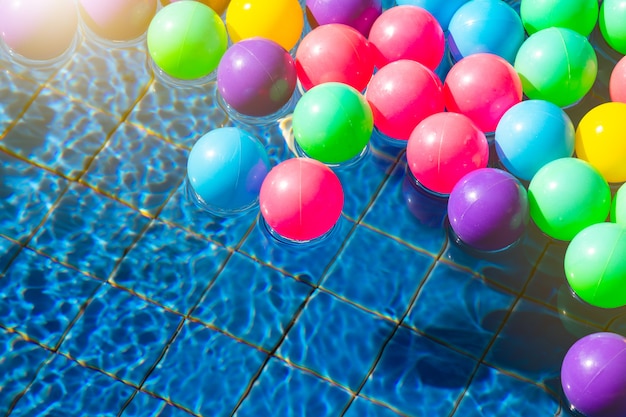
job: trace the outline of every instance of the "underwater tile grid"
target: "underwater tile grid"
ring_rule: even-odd
[[[531,225],[520,244],[499,253],[477,253],[457,243],[448,230],[445,201],[418,190],[407,180],[404,154],[372,139],[372,150],[359,165],[338,171],[347,196],[343,216],[330,238],[319,246],[292,249],[273,242],[259,223],[257,210],[237,218],[219,218],[201,211],[186,199],[183,185],[187,152],[201,135],[216,127],[234,125],[250,130],[266,144],[274,163],[289,157],[279,123],[259,128],[231,120],[215,102],[215,86],[172,88],[153,75],[143,43],[111,49],[81,37],[77,51],[58,68],[34,71],[15,63],[4,50],[0,58],[0,416],[345,416],[349,417],[446,416],[570,416],[560,388],[560,363],[567,349],[582,336],[605,329],[626,335],[626,309],[600,310],[577,301],[566,285],[562,264],[565,245],[547,238]],[[594,89],[580,104],[568,110],[573,120],[607,96],[608,69],[618,58],[593,34],[601,70]]]

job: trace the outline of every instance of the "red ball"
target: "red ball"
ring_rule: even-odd
[[[381,133],[389,137],[399,140],[407,140],[413,130],[424,118],[444,110],[444,104],[441,81],[435,73],[424,65],[412,60],[401,60],[390,63],[382,68],[372,77],[365,94],[374,114],[374,123]]]
[[[277,165],[267,174],[261,187],[259,199],[261,214],[269,226],[281,236],[291,240],[302,242],[313,240],[329,232],[337,222],[343,209],[344,197],[343,188],[336,174],[328,167],[317,160],[306,158],[293,158],[284,161]]]
[[[368,39],[376,52],[376,66],[381,68],[388,63],[402,59],[414,60],[421,63],[430,69],[435,70],[443,58],[445,47],[445,40],[443,31],[440,24],[433,15],[423,8],[410,5],[391,7],[377,18],[371,29]]]
[[[329,24],[319,26],[311,31],[303,38],[296,51],[295,59],[298,78],[302,86],[306,90],[325,82],[340,82],[351,86],[359,91],[363,91],[367,85],[374,70],[374,57],[368,41],[360,32],[349,26],[342,24]]]
[[[460,113],[469,117],[483,132],[488,133],[494,132],[499,121],[506,111],[522,100],[522,84],[519,76],[512,65],[503,58],[493,54],[485,53],[479,53],[465,57],[452,66],[444,82],[443,93],[446,107],[448,111]]]

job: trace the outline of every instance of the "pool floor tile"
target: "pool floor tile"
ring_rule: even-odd
[[[20,77],[4,69],[0,60],[0,83],[3,87],[3,91],[9,91],[12,93],[2,96],[2,106],[0,106],[0,138],[2,138],[6,130],[23,111],[36,92],[39,87],[39,84],[29,79]]]
[[[236,413],[235,417],[250,417],[265,416],[332,417],[339,416],[347,404],[351,396],[348,392],[317,377],[292,367],[273,357],[268,363],[258,379]]]
[[[258,209],[254,209],[246,213],[239,216],[227,217],[221,217],[212,214],[198,207],[187,197],[185,189],[185,182],[184,180],[171,197],[159,215],[159,219],[190,231],[227,247],[234,247],[239,243],[256,220],[258,213]]]
[[[538,416],[554,416],[559,415],[560,408],[559,399],[542,389],[525,381],[518,379],[487,366],[481,364],[468,390],[463,397],[454,415],[456,417],[485,417],[502,416],[515,417]]]
[[[60,192],[67,186],[67,181],[60,177],[14,157],[0,150],[0,199],[2,203],[2,210],[0,210],[0,234],[21,242],[25,241],[34,231],[41,222],[59,196]]]
[[[83,303],[88,300],[102,283],[57,263],[28,249],[23,248],[4,276],[0,278],[0,322],[4,327],[20,331],[31,339],[51,348],[55,348],[61,337],[78,313]]]
[[[94,160],[84,177],[84,181],[96,188],[152,215],[156,214],[169,196],[184,179],[186,166],[187,152],[149,134],[143,130],[125,122],[115,131],[110,140]]]
[[[0,274],[4,271],[16,254],[20,249],[20,246],[12,241],[0,236]]]
[[[358,226],[349,238],[345,247],[326,275],[321,284],[322,287],[370,310],[395,320],[400,319],[405,313],[417,289],[434,263],[434,258],[416,251],[397,241],[363,226]]]
[[[137,47],[105,47],[86,39],[81,45],[69,64],[64,66],[51,81],[50,85],[54,88],[64,92],[76,100],[84,102],[101,109],[118,118],[122,117],[133,105],[140,95],[147,87],[152,78],[145,48]]]
[[[284,333],[286,328],[307,297],[314,290],[311,286],[284,275],[277,271],[262,265],[241,254],[235,252],[191,316],[208,323],[250,343],[269,350],[273,349]]]
[[[114,282],[160,304],[184,315],[197,303],[202,293],[212,280],[223,264],[229,254],[227,250],[213,243],[190,234],[184,230],[155,220],[121,262],[113,277]]]
[[[30,246],[47,254],[56,259],[74,266],[84,272],[105,279],[109,276],[114,266],[149,220],[137,212],[82,185],[74,183],[69,188],[43,226],[31,241]]]
[[[401,416],[389,408],[371,401],[362,397],[357,397],[352,403],[347,411],[344,415],[344,417],[398,417]]]
[[[385,342],[391,334],[395,326],[390,322],[377,317],[324,292],[316,292],[309,301],[277,351],[278,355],[294,364],[311,370],[318,374],[355,391],[363,381]]]
[[[23,116],[0,142],[0,147],[7,149],[16,154],[42,165],[71,179],[77,179],[85,169],[93,155],[101,148],[110,132],[115,128],[117,121],[111,116],[87,106],[83,103],[76,101],[49,88],[44,88],[36,98]]]
[[[583,336],[599,330],[574,320],[533,302],[522,299],[517,304],[484,359],[486,363],[500,369],[511,372],[545,386],[555,392],[560,392],[560,369],[562,360],[570,346]]]
[[[165,346],[175,332],[182,318],[144,301],[125,291],[106,285],[98,292],[69,332],[61,346],[60,351],[95,368],[103,370],[121,379],[139,385],[151,368],[158,360]]]
[[[413,246],[435,255],[440,252],[446,241],[446,235],[442,226],[447,212],[447,200],[443,198],[434,196],[417,188],[408,178],[406,174],[406,162],[401,161],[395,168],[376,199],[365,215],[363,223],[387,234],[398,238]]]
[[[452,410],[455,402],[465,388],[476,365],[475,361],[443,346],[407,328],[400,327],[386,347],[373,373],[368,379],[361,393],[365,396],[381,402],[411,416],[448,416]]]
[[[4,329],[0,329],[0,373],[3,378],[2,388],[0,390],[0,414],[4,415],[8,411],[17,395],[25,389],[35,376],[38,369],[45,360],[50,356],[50,352],[42,348],[35,343],[27,342],[18,335],[14,333],[8,333]]]
[[[197,323],[187,321],[143,387],[148,391],[201,415],[210,416],[229,415],[266,359],[266,354],[231,338]]]
[[[116,415],[123,405],[133,392],[133,388],[109,377],[97,371],[81,366],[76,362],[57,354],[52,361],[42,368],[34,382],[16,405],[10,416],[19,417],[46,416],[107,416]]]
[[[191,417],[192,415],[181,409],[173,406],[160,399],[140,391],[139,390],[121,414],[121,417]]]
[[[465,352],[476,358],[480,358],[512,307],[515,296],[492,286],[487,282],[476,278],[463,271],[439,261],[427,279],[405,321],[408,326],[415,328],[447,344]]]

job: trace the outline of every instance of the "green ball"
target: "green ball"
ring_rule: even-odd
[[[552,27],[538,31],[524,41],[517,53],[514,66],[522,82],[523,90],[528,98],[549,101],[561,107],[569,106],[581,100],[591,89],[595,81],[598,70],[598,64],[595,51],[586,37],[570,29]]]
[[[205,4],[195,1],[177,1],[166,6],[157,13],[149,26],[147,33],[147,44],[149,52],[155,64],[169,76],[184,80],[191,80],[206,76],[216,69],[229,44],[225,25],[215,11]]]
[[[613,199],[611,211],[611,221],[626,226],[626,183],[623,183],[617,191]]]
[[[596,223],[604,222],[609,214],[611,202],[611,195],[608,183],[594,167],[585,161],[575,158],[561,158],[544,165],[533,177],[528,188],[530,215],[537,226],[547,235],[557,240],[568,241],[572,240],[577,233],[589,226]]]
[[[552,27],[559,27],[571,29],[579,33],[584,36],[588,36],[594,28],[598,18],[599,11],[598,0],[522,0],[520,6],[520,14],[524,27],[529,35],[531,35],[540,30]]]
[[[600,30],[605,40],[613,49],[622,54],[626,54],[626,0],[604,0],[600,8],[599,23]]]
[[[364,150],[368,143],[372,134],[374,124],[372,111],[368,103],[362,94],[352,87],[338,82],[328,82],[316,86],[305,92],[295,107],[292,122],[294,137],[298,145],[307,156],[327,164],[340,164],[356,157]]]
[[[594,306],[604,308],[616,308],[626,305],[626,227],[613,223],[600,223],[589,226],[576,235],[567,248],[564,260],[565,273],[569,284],[572,289],[581,299]]]

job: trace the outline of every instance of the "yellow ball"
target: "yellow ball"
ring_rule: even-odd
[[[226,24],[229,35],[233,43],[252,37],[262,37],[275,41],[287,50],[291,50],[299,40],[304,27],[304,16],[302,8],[297,0],[231,0],[226,12]]]
[[[614,102],[608,102],[597,106],[584,115],[577,128],[576,135],[575,150],[578,158],[585,160],[598,169],[607,181],[613,183],[620,183],[626,181],[626,103]]]

